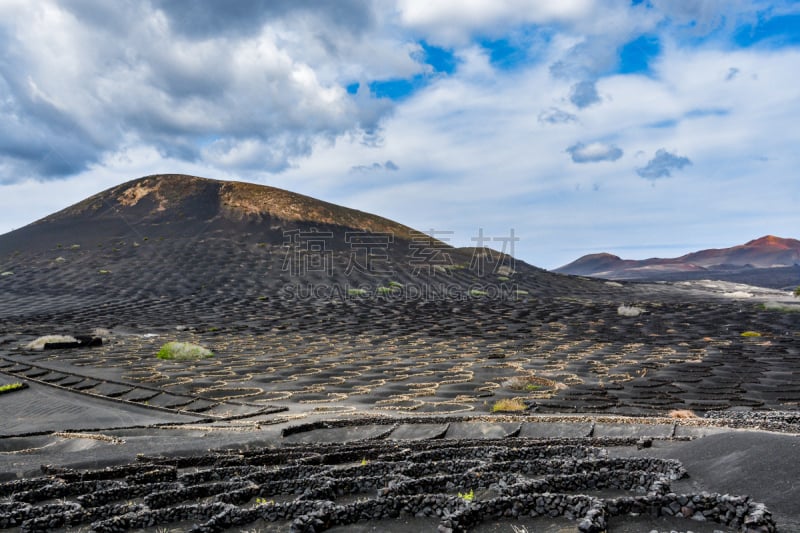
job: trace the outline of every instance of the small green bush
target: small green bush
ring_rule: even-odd
[[[164,344],[157,354],[157,358],[164,360],[190,360],[208,358],[214,356],[213,352],[201,346],[195,344],[182,342],[169,342]]]
[[[20,382],[16,382],[4,385],[0,385],[0,394],[7,393],[15,391],[20,390],[28,386]]]
[[[793,293],[795,297],[800,297],[800,286],[798,286],[794,291]]]
[[[468,502],[470,502],[474,500],[474,491],[475,490],[471,489],[467,492],[463,493],[459,492],[458,497],[463,499]]]
[[[364,289],[358,288],[349,288],[347,292],[349,296],[365,296],[368,292]]]
[[[5,271],[1,273],[0,272],[0,276],[3,277],[10,276],[14,274],[13,272],[9,271]]]
[[[387,294],[391,294],[395,290],[391,287],[386,287],[382,286],[377,288],[376,291],[379,294],[385,295]]]
[[[388,286],[394,288],[403,288],[404,286],[404,285],[398,282],[394,281],[389,281]]]
[[[753,331],[745,331],[740,334],[743,337],[762,337],[761,333]]]
[[[476,289],[472,289],[469,291],[469,295],[473,297],[483,297],[488,295],[489,294],[485,291]]]

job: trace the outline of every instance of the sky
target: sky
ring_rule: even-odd
[[[694,250],[732,246],[769,234],[800,239],[800,84],[800,1],[720,0],[335,0],[200,0],[181,2],[162,0],[0,0],[0,233],[11,231],[117,184],[149,174],[178,173],[271,185],[387,217],[459,246],[474,245],[479,234],[500,243],[515,235],[514,256],[537,266],[554,269],[588,253],[608,252],[627,258],[674,257]]]

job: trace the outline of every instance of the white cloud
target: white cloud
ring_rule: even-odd
[[[593,142],[588,144],[578,143],[571,146],[566,150],[571,156],[573,162],[578,163],[587,163],[605,161],[615,161],[622,157],[623,153],[622,149],[614,145],[600,142]]]
[[[561,0],[557,2],[549,2],[537,0],[495,0],[491,1],[471,0],[440,0],[433,2],[426,0],[399,0],[398,5],[402,21],[405,25],[425,33],[436,43],[450,45],[467,43],[471,35],[478,34],[490,35],[506,31],[511,27],[526,24],[541,24],[574,21],[586,16],[592,11],[594,0]]]

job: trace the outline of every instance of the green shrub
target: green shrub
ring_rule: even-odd
[[[404,286],[404,285],[398,282],[394,281],[389,281],[388,286],[394,288],[403,288]]]
[[[489,294],[485,291],[476,289],[472,289],[469,291],[469,295],[473,297],[481,297],[486,296]]]
[[[383,287],[378,287],[376,290],[378,294],[383,294],[381,295],[390,294],[395,290],[391,287],[387,287],[381,286]]]
[[[349,288],[347,292],[348,296],[365,296],[368,292],[364,289],[358,288]]]
[[[9,271],[5,271],[1,273],[0,272],[0,276],[3,277],[9,276],[13,275],[13,272]]]
[[[501,282],[506,282],[510,280],[511,279],[507,276],[500,276],[496,279]]]
[[[794,291],[793,293],[795,297],[800,297],[800,286],[798,286]]]
[[[27,385],[20,382],[17,382],[4,385],[0,385],[0,394],[7,393],[15,391],[20,390],[27,387]]]
[[[743,337],[762,337],[761,333],[753,331],[745,331],[740,334]]]
[[[195,344],[182,342],[169,342],[164,344],[157,354],[157,358],[164,360],[190,360],[208,358],[214,356],[213,352],[201,346]]]
[[[471,489],[467,492],[463,493],[459,492],[458,497],[463,499],[468,502],[470,502],[474,500],[474,491],[475,490]]]

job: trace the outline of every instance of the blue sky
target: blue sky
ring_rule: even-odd
[[[148,174],[181,172],[219,179],[236,179],[272,185],[385,216],[422,230],[451,231],[451,244],[468,246],[481,228],[488,237],[519,236],[514,255],[537,266],[555,268],[587,253],[606,251],[630,258],[675,256],[701,248],[731,246],[767,234],[798,238],[800,194],[800,96],[795,73],[800,63],[800,2],[716,0],[694,1],[395,0],[363,1],[264,0],[171,2],[165,0],[105,2],[98,0],[2,0],[0,10],[0,233],[12,230],[115,184]]]

